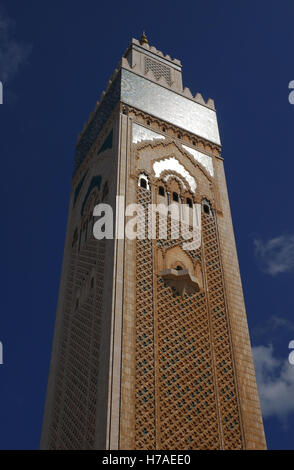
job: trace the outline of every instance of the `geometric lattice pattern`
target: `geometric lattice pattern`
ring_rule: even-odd
[[[218,246],[217,230],[214,217],[202,213],[202,230],[204,241],[205,262],[207,275],[208,299],[210,312],[211,326],[214,344],[214,355],[215,359],[216,375],[219,397],[219,409],[221,420],[223,444],[223,449],[238,449],[242,448],[242,437],[239,415],[239,409],[236,390],[236,383],[234,375],[234,366],[232,356],[232,350],[230,338],[230,332],[224,294],[224,286]]]
[[[171,80],[171,75],[170,68],[162,64],[157,61],[155,61],[148,57],[145,57],[145,69],[144,71],[146,75],[150,69],[153,72],[155,79],[158,80],[163,76],[170,87],[172,83]]]
[[[136,265],[136,301],[137,305],[136,320],[136,398],[135,405],[136,411],[135,440],[137,449],[155,449],[156,440],[155,421],[155,381],[154,358],[154,326],[153,303],[153,264],[152,241],[147,238],[141,240],[137,240]],[[151,192],[138,186],[138,201],[146,209],[148,204],[151,203]],[[142,225],[146,227],[144,218],[139,218],[138,225],[139,231]]]
[[[211,355],[211,345],[205,293],[200,293],[189,296],[175,296],[170,287],[164,286],[163,280],[159,277],[158,284],[158,299],[157,303],[158,315],[158,335],[159,395],[160,437],[159,449],[220,449],[216,401]]]
[[[72,248],[63,312],[62,336],[58,356],[55,390],[53,404],[53,413],[49,435],[49,449],[93,449],[95,436],[99,369],[102,300],[104,280],[105,250],[105,240],[97,241],[90,234],[88,239],[80,250],[78,241],[74,243]],[[89,288],[78,306],[76,302],[76,291],[82,289],[86,282]],[[91,272],[91,279],[88,278]]]
[[[231,348],[229,326],[225,302],[224,287],[215,220],[214,216],[202,214],[202,247],[197,250],[186,252],[194,262],[201,262],[204,274],[204,288],[195,294],[179,296],[163,279],[159,273],[153,273],[154,250],[180,244],[181,240],[137,240],[136,302],[137,306],[136,319],[136,430],[135,440],[137,449],[242,449],[242,438]],[[138,203],[147,204],[151,202],[151,191],[138,187]],[[169,219],[167,235],[171,235]]]

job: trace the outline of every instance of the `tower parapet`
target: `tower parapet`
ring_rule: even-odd
[[[198,91],[194,97],[188,87],[183,88],[181,63],[178,59],[174,59],[146,43],[141,44],[137,39],[132,39],[131,43],[108,82],[106,90],[102,92],[101,96],[78,138],[74,168],[75,173],[92,146],[96,136],[109,118],[115,107],[119,101],[132,106],[137,106],[142,110],[154,116],[165,120],[198,136],[203,137],[212,143],[220,145],[220,140],[214,103],[211,98],[206,102]]]

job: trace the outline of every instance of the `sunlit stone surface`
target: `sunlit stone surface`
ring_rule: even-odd
[[[158,178],[162,172],[166,170],[170,170],[175,171],[185,178],[189,185],[193,193],[196,189],[196,182],[194,178],[184,167],[176,158],[172,157],[163,160],[157,161],[153,164],[153,169],[155,173],[155,176]]]
[[[188,296],[189,295],[200,291],[200,288],[198,279],[190,273],[188,269],[180,270],[172,269],[168,269],[161,272],[160,274],[163,278],[166,283],[167,284],[175,288],[176,295],[181,295],[182,297],[185,292]]]
[[[133,124],[132,133],[132,142],[135,143],[135,144],[145,140],[164,139],[166,138],[162,135],[135,123]]]
[[[175,178],[179,183],[183,185],[184,189],[187,190],[187,186],[186,185],[183,181],[183,180],[177,177],[176,178],[173,174],[169,174],[165,176],[164,179],[165,182],[169,182],[167,181],[171,178]]]
[[[138,108],[157,117],[205,138],[217,144],[220,144],[216,113],[205,106],[195,102],[161,86],[131,72],[122,68],[121,97],[121,101],[125,103]]]
[[[193,155],[194,159],[200,163],[208,172],[211,176],[214,176],[214,174],[212,158],[207,155],[203,154],[203,153],[189,147],[185,145],[182,145],[183,148],[192,155]]]

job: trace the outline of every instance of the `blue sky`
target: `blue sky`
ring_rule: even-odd
[[[0,340],[3,344],[4,364],[0,366],[0,449],[36,449],[39,445],[66,225],[75,143],[78,135],[132,37],[140,38],[141,30],[145,29],[150,43],[165,53],[182,60],[184,85],[208,98],[214,98],[217,110],[248,318],[261,397],[267,442],[270,449],[294,449],[294,367],[288,363],[289,342],[294,339],[293,291],[294,251],[293,190],[294,106],[289,103],[289,82],[294,79],[293,49],[294,31],[294,6],[292,1],[252,0],[220,0],[168,2],[141,2],[53,1],[49,2],[8,0],[0,3],[0,77],[4,90],[4,104],[0,106],[0,150],[2,169],[1,200],[2,292],[1,299]]]

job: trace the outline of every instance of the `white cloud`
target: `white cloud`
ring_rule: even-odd
[[[13,34],[14,26],[14,22],[4,14],[2,10],[0,10],[0,79],[4,84],[11,79],[14,78],[18,71],[20,66],[26,61],[29,55],[31,50],[31,46],[26,45],[14,39]]]
[[[260,264],[261,268],[264,272],[274,276],[280,273],[292,271],[294,268],[294,235],[283,235],[264,242],[261,240],[254,240],[255,252]]]
[[[253,348],[253,353],[255,365],[256,375],[263,416],[265,418],[275,416],[285,424],[288,415],[294,411],[294,366],[289,363],[288,359],[283,361],[274,356],[273,345],[267,346],[258,346]]]

